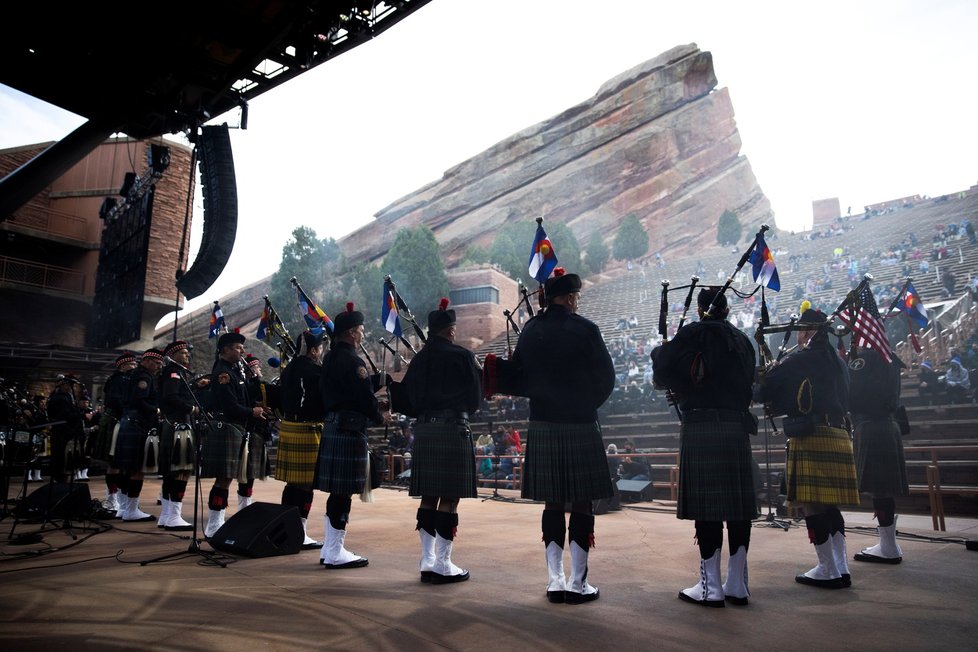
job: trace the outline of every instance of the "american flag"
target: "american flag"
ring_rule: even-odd
[[[882,323],[877,304],[868,284],[864,285],[855,300],[856,310],[854,324],[850,310],[852,306],[848,306],[838,314],[839,318],[853,330],[853,337],[857,337],[857,346],[862,347],[868,346],[876,350],[888,364],[893,360],[885,328]]]

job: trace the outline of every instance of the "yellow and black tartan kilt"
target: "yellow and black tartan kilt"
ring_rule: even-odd
[[[905,496],[909,494],[904,449],[899,426],[896,422],[888,417],[873,419],[856,415],[854,419],[854,437],[856,466],[860,492],[873,493],[877,497]]]
[[[698,422],[682,425],[680,437],[680,457],[677,517],[681,519],[709,521],[736,521],[751,520],[757,516],[757,503],[754,491],[753,462],[749,438],[742,423]]]
[[[202,452],[201,470],[200,478],[238,478],[240,457],[244,431],[240,425],[217,421],[212,427],[206,431]]]
[[[475,455],[470,431],[467,426],[451,422],[419,423],[415,427],[415,437],[412,449],[409,496],[431,496],[461,498],[477,498]]]
[[[115,416],[107,412],[103,412],[100,419],[99,424],[91,454],[93,459],[106,463],[111,461],[110,451],[113,432],[118,420]]]
[[[582,424],[569,424],[538,421],[529,421],[523,469],[521,494],[523,498],[547,502],[579,502],[612,497],[614,491],[608,468],[608,464],[599,424],[595,422]]]
[[[786,471],[787,500],[791,503],[806,503],[828,505],[859,505],[859,497],[852,444],[848,432],[844,429],[817,425],[813,434],[801,437],[792,437],[788,443]]]
[[[339,495],[357,495],[363,493],[367,480],[367,467],[368,441],[365,432],[338,429],[336,422],[326,422],[317,461],[313,488],[329,493],[335,493]]]
[[[279,436],[274,477],[286,483],[304,486],[312,486],[323,428],[322,422],[304,422],[282,421],[279,426]]]

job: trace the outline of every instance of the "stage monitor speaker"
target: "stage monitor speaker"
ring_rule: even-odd
[[[231,255],[236,237],[238,210],[235,170],[228,127],[224,125],[202,127],[197,147],[201,173],[201,185],[204,202],[204,220],[201,244],[193,264],[176,282],[177,287],[188,300],[204,293],[219,277]]]
[[[236,555],[256,558],[292,554],[297,554],[301,549],[304,538],[304,533],[298,508],[294,506],[269,503],[256,502],[233,515],[209,540],[210,545],[217,550]]]
[[[652,501],[652,482],[645,480],[626,480],[622,479],[617,481],[617,486],[621,494],[621,499],[625,501],[637,502]]]
[[[79,518],[91,515],[92,500],[88,485],[80,483],[74,484],[51,482],[37,489],[22,500],[18,508],[18,517],[24,520],[29,520],[37,518]]]

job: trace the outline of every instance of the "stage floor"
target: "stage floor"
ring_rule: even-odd
[[[437,586],[418,582],[418,539],[414,527],[418,502],[401,489],[375,490],[373,504],[354,500],[346,547],[371,559],[367,568],[331,571],[318,565],[318,551],[258,559],[238,558],[225,568],[200,564],[197,555],[145,566],[137,562],[188,549],[189,539],[161,532],[154,523],[125,524],[111,520],[112,530],[89,537],[80,528],[78,545],[62,530],[47,531],[41,544],[3,547],[0,568],[0,643],[5,650],[109,650],[137,648],[180,651],[247,650],[564,650],[568,649],[837,650],[974,649],[978,627],[978,553],[966,550],[961,539],[978,539],[978,521],[948,518],[948,533],[934,533],[926,516],[900,517],[897,530],[922,538],[903,538],[904,562],[896,567],[850,562],[853,587],[834,591],[798,585],[793,577],[815,565],[815,555],[802,521],[785,530],[760,520],[753,531],[749,558],[751,598],[749,606],[709,609],[679,601],[676,593],[698,580],[698,555],[691,522],[677,520],[668,504],[642,503],[596,517],[596,546],[590,556],[589,580],[602,591],[599,601],[582,605],[550,604],[545,597],[546,569],[540,530],[542,505],[512,501],[516,492],[500,491],[501,500],[463,500],[453,560],[471,571],[469,582]],[[870,513],[847,513],[849,554],[876,543]],[[256,500],[278,503],[283,484],[273,480],[256,483]],[[326,495],[316,492],[309,533],[321,539]],[[142,507],[155,515],[159,480],[146,481]],[[90,481],[93,498],[105,496],[101,479]],[[5,542],[13,521],[9,517],[0,523]],[[12,558],[27,549],[46,553],[26,558]],[[38,530],[38,525],[18,525],[17,533]]]

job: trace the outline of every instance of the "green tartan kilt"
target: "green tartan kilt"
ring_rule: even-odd
[[[757,516],[757,503],[754,491],[753,462],[749,438],[741,423],[697,422],[681,426],[678,504],[677,517],[681,519],[709,521],[736,521],[751,520]]]
[[[256,433],[249,433],[246,444],[248,449],[246,476],[247,480],[265,480],[270,473],[270,463],[268,458],[267,445],[263,435]]]
[[[904,450],[901,433],[898,424],[890,418],[876,419],[863,418],[856,414],[854,432],[856,467],[859,480],[859,490],[880,497],[907,496],[909,492]]]
[[[471,432],[467,426],[450,423],[419,423],[415,427],[415,437],[412,449],[409,496],[433,496],[451,498],[477,498],[476,467]]]
[[[852,443],[847,430],[825,426],[816,426],[813,434],[801,437],[792,437],[788,443],[786,470],[787,499],[791,504],[802,503],[829,505],[859,505],[859,497]]]
[[[200,478],[238,478],[240,457],[244,432],[241,426],[225,422],[214,422],[214,426],[204,433],[204,442],[202,452],[201,471]]]
[[[114,428],[118,422],[118,418],[107,412],[103,412],[100,419],[99,424],[91,454],[93,459],[106,463],[111,462],[111,457],[109,454]]]
[[[368,439],[364,431],[340,430],[335,422],[326,422],[317,461],[313,488],[329,493],[335,493],[339,495],[357,495],[363,493],[367,480]]]
[[[286,483],[307,487],[312,486],[323,428],[323,422],[301,422],[281,421],[279,428],[279,435],[275,471],[275,478]]]
[[[159,473],[163,475],[194,470],[196,450],[196,435],[189,424],[164,421],[160,429],[160,438]]]
[[[607,458],[598,422],[579,424],[569,424],[538,421],[529,421],[521,482],[523,498],[547,502],[579,502],[612,497],[614,490],[608,468]]]

